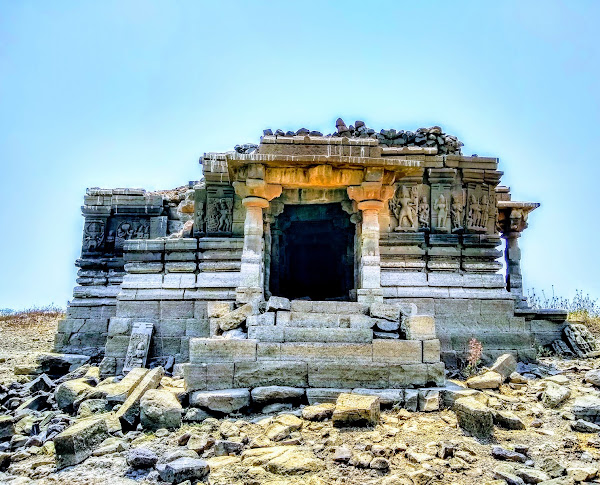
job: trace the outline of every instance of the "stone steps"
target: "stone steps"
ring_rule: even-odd
[[[310,313],[333,314],[341,314],[346,315],[350,314],[363,315],[367,315],[369,311],[369,305],[355,302],[339,301],[321,301],[299,300],[291,300],[291,311],[294,312]]]
[[[375,324],[377,320],[361,313],[347,313],[343,314],[337,313],[323,313],[311,311],[307,312],[296,311],[292,310],[291,312],[281,311],[277,311],[276,325],[282,327],[311,328],[364,328],[371,329]]]
[[[248,327],[248,337],[251,339],[256,339],[262,342],[326,342],[337,343],[341,342],[354,343],[370,343],[373,339],[373,333],[371,329],[367,328],[324,328],[272,326],[266,325],[262,326],[252,326]]]

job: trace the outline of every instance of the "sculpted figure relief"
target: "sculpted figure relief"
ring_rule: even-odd
[[[206,232],[231,232],[232,228],[232,215],[233,199],[229,198],[223,198],[219,199],[209,199],[206,217]]]
[[[471,193],[469,200],[468,227],[471,228],[479,227],[479,223],[481,218],[481,207],[475,195]]]
[[[390,201],[390,207],[398,222],[397,226],[395,229],[396,231],[416,229],[417,225],[417,216],[418,196],[417,187],[415,186],[410,189],[408,187],[403,185],[398,193]]]
[[[463,229],[463,222],[464,200],[463,193],[459,192],[452,193],[451,215],[452,229],[454,231]]]
[[[480,223],[480,227],[486,227],[488,222],[489,214],[489,199],[487,195],[483,194],[481,198],[480,204],[481,210]]]
[[[205,220],[205,203],[203,202],[199,202],[198,204],[197,202],[196,218],[197,230],[200,232],[204,232]]]
[[[448,206],[446,199],[441,193],[436,202],[435,207],[437,211],[437,228],[440,229],[447,230]]]
[[[430,209],[429,204],[426,196],[422,196],[420,201],[418,209],[418,213],[419,227],[429,229]]]
[[[92,251],[97,249],[101,245],[104,238],[104,231],[105,233],[104,223],[100,222],[90,222],[85,224],[84,231],[84,241],[83,245],[85,251]]]

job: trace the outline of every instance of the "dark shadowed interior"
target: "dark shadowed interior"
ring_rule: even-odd
[[[270,284],[270,291],[274,295],[290,298],[309,298],[313,300],[349,300],[349,291],[353,288],[354,258],[354,226],[350,221],[350,216],[342,210],[341,204],[315,204],[313,205],[286,205],[283,213],[279,215],[272,227],[272,242]]]

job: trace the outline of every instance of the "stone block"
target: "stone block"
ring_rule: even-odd
[[[323,403],[335,403],[340,394],[345,393],[350,393],[352,389],[320,388],[307,388],[306,391],[307,400],[311,406],[316,404]]]
[[[125,335],[129,335],[131,331],[131,328],[133,320],[132,318],[126,318],[114,317],[110,319],[108,327],[108,336]]]
[[[228,390],[205,391],[196,391],[191,394],[190,399],[190,405],[205,408],[211,411],[227,414],[231,414],[249,406],[250,404],[250,393],[249,389],[226,389]]]
[[[389,388],[421,387],[426,385],[429,381],[427,364],[405,364],[401,365],[389,365]]]
[[[197,390],[212,390],[229,389],[233,387],[234,363],[211,363],[209,364],[183,364],[183,374],[186,391],[190,392]]]
[[[426,364],[427,370],[427,381],[428,385],[443,386],[445,383],[445,366],[443,362],[437,362],[439,363]]]
[[[160,318],[160,314],[159,301],[118,301],[117,306],[117,312],[119,317],[126,318],[130,318],[148,320],[152,319],[157,320]]]
[[[284,327],[270,326],[248,326],[248,338],[257,340],[261,342],[284,342]]]
[[[196,288],[196,275],[192,273],[166,273],[163,278],[162,288],[169,289],[179,289]]]
[[[124,358],[126,354],[130,339],[129,335],[122,335],[116,336],[108,337],[105,348],[105,357],[120,357]]]
[[[174,484],[185,483],[197,483],[207,476],[209,472],[209,466],[207,462],[201,459],[183,457],[164,464],[160,464],[156,467],[160,477],[161,481]]]
[[[275,318],[276,314],[272,312],[268,312],[270,313],[265,313],[257,315],[250,315],[246,318],[246,322],[247,326],[275,326]]]
[[[281,360],[309,361],[320,360],[336,361],[340,363],[348,363],[366,361],[372,361],[372,344],[344,343],[281,343]]]
[[[429,315],[414,315],[403,318],[402,327],[405,333],[407,339],[412,340],[421,339],[419,340],[436,339],[435,318]]]
[[[418,409],[419,391],[414,389],[405,389],[405,400],[403,408],[411,412],[416,412]]]
[[[194,301],[160,301],[160,319],[172,319],[193,318],[194,314]]]
[[[197,265],[195,262],[183,261],[179,261],[175,262],[169,262],[165,264],[165,271],[168,273],[193,273],[197,270]]]
[[[209,323],[208,319],[200,319],[195,318],[191,319],[187,319],[186,322],[185,335],[189,337],[194,337],[207,338],[210,336],[210,332]]]
[[[516,371],[517,363],[515,358],[512,354],[508,353],[500,356],[490,368],[490,371],[496,372],[500,374],[505,381],[511,374]]]
[[[308,363],[308,382],[311,387],[320,387],[349,388],[362,387],[385,388],[389,387],[389,371],[388,366],[384,364],[364,363],[358,365],[354,365],[320,362],[320,363]]]
[[[192,338],[190,341],[190,363],[223,362],[256,361],[256,347],[257,341],[252,339],[242,340],[214,339],[206,338]]]
[[[283,341],[288,342],[341,342],[364,343],[370,343],[373,339],[373,331],[369,328],[305,328],[283,327]]]
[[[375,396],[342,393],[338,397],[332,417],[332,422],[335,427],[339,427],[350,426],[354,427],[359,426],[374,426],[379,423],[380,413],[380,404],[379,397]]]
[[[173,393],[167,390],[151,389],[145,392],[141,398],[140,403],[140,423],[144,429],[153,430],[164,428],[172,429],[181,427],[183,410],[181,405]]]
[[[373,342],[373,362],[404,364],[416,364],[422,362],[423,354],[422,342],[419,340],[402,340],[376,339]]]
[[[313,301],[303,300],[292,300],[291,303],[291,311],[296,312],[312,312],[313,305]]]
[[[291,307],[290,299],[275,296],[271,296],[267,303],[267,312],[275,312],[279,310],[283,310],[290,311]]]
[[[206,306],[207,316],[210,318],[219,318],[233,311],[234,309],[234,303],[229,301],[209,301]]]
[[[279,360],[281,352],[280,353],[281,347],[280,343],[270,342],[260,342],[260,340],[257,344],[257,360]]]
[[[473,435],[483,437],[491,435],[493,431],[493,413],[489,408],[477,400],[469,397],[464,397],[455,401],[453,409],[455,411],[458,421],[460,427],[467,432]]]
[[[136,289],[141,288],[145,289],[156,288],[161,288],[163,283],[163,276],[160,274],[125,274],[123,278],[123,282],[121,287],[125,289]]]
[[[379,319],[387,320],[393,322],[399,322],[401,314],[400,307],[396,305],[392,305],[384,303],[374,303],[370,305],[370,316],[374,318]]]
[[[440,342],[437,338],[432,340],[427,340],[423,341],[423,363],[435,363],[440,362],[440,349],[441,351]]]
[[[440,394],[439,390],[420,390],[419,393],[418,404],[418,408],[420,412],[430,412],[439,411],[440,405]]]
[[[225,331],[234,329],[240,327],[247,317],[252,314],[254,310],[252,304],[246,303],[233,311],[229,313],[224,315],[218,319],[218,324],[221,330]]]
[[[294,361],[258,361],[256,362],[236,362],[235,366],[234,381],[234,387],[257,387],[279,385],[277,386],[308,387],[308,367],[306,363]]]
[[[386,407],[401,406],[404,402],[404,389],[384,389],[362,388],[357,388],[352,390],[352,393],[355,394],[375,396],[379,397],[381,406]]]
[[[257,404],[263,405],[275,402],[292,402],[301,400],[305,394],[304,388],[300,388],[287,386],[267,386],[265,387],[257,387],[251,390],[252,401]]]
[[[135,423],[140,412],[140,401],[142,397],[148,390],[157,388],[160,383],[160,381],[164,375],[164,371],[162,367],[158,367],[149,371],[131,393],[120,407],[114,415],[129,426],[134,426]]]
[[[144,368],[135,368],[130,371],[120,382],[100,385],[95,388],[90,398],[104,398],[110,403],[124,403],[129,396],[146,375],[149,371]]]
[[[198,274],[197,283],[197,287],[202,288],[235,288],[241,285],[241,272],[203,272]]]
[[[101,443],[109,437],[106,419],[89,418],[81,421],[69,427],[57,435],[53,441],[56,454],[56,462],[57,469],[61,469],[70,466],[78,464],[86,460]]]

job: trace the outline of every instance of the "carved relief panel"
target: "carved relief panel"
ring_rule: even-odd
[[[430,193],[429,187],[423,184],[397,184],[394,196],[390,199],[388,204],[390,213],[393,217],[391,223],[393,231],[402,232],[429,231],[431,220]]]
[[[82,248],[83,252],[97,252],[102,250],[104,246],[105,238],[106,220],[90,220],[86,219],[84,226],[84,234]]]
[[[206,234],[213,235],[230,235],[232,234],[234,195],[233,188],[229,186],[209,186],[206,190],[206,201],[205,230]]]
[[[470,232],[477,232],[482,233],[487,231],[488,224],[490,216],[490,195],[489,186],[486,184],[475,185],[470,183],[467,190],[466,223],[466,229]]]
[[[196,234],[205,234],[206,230],[207,196],[207,192],[205,188],[196,188],[194,195],[194,205],[195,203],[194,212],[194,230]]]

